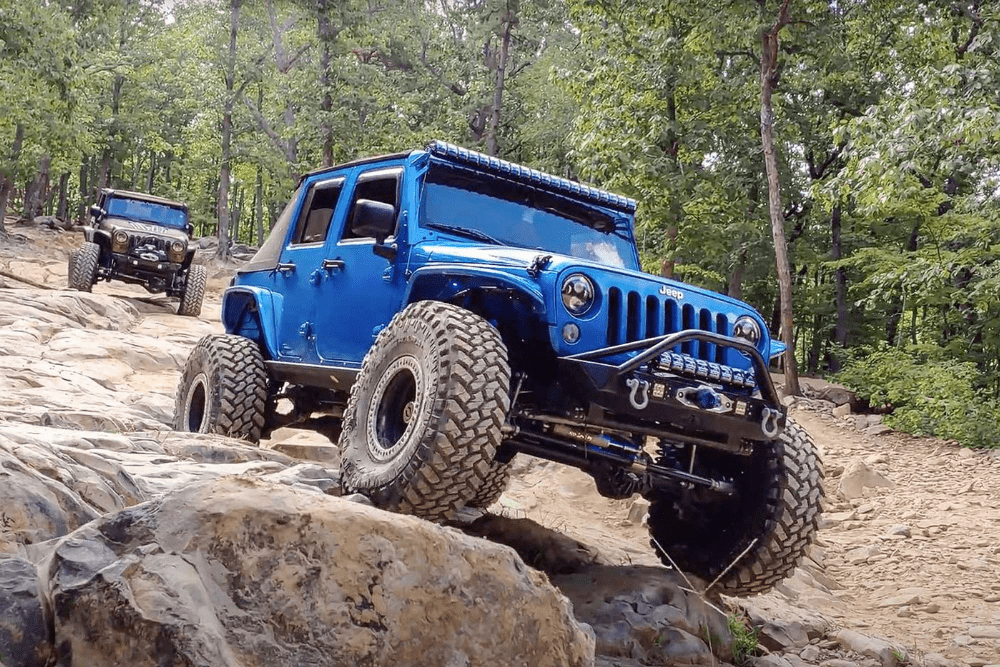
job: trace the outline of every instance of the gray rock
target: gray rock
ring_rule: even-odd
[[[768,654],[763,656],[757,657],[752,660],[752,664],[755,667],[794,667],[788,659],[778,654]]]
[[[838,490],[843,497],[850,499],[862,497],[864,488],[893,488],[894,483],[873,469],[861,459],[854,459],[847,467],[842,475]]]
[[[876,660],[884,667],[897,667],[901,664],[897,656],[906,654],[884,640],[872,637],[850,630],[841,630],[832,636],[843,648]]]
[[[807,645],[799,652],[799,657],[806,662],[813,663],[817,661],[821,654],[820,649],[814,645]]]
[[[634,658],[645,664],[711,664],[715,661],[731,659],[731,637],[725,616],[709,606],[697,594],[686,591],[687,583],[675,571],[649,567],[619,567],[591,566],[578,573],[553,577],[553,583],[572,601],[575,617],[592,627],[596,636],[598,654]],[[704,640],[711,638],[711,649]]]
[[[142,667],[171,664],[284,666],[290,664],[373,664],[444,665],[505,664],[586,666],[594,663],[594,636],[573,618],[569,602],[539,573],[529,568],[509,549],[416,519],[285,486],[240,477],[189,486],[156,502],[144,503],[101,519],[61,539],[43,565],[54,610],[54,635],[64,664]]]
[[[524,518],[512,518],[487,514],[461,528],[467,533],[509,546],[515,550],[526,563],[545,572],[551,576],[579,572],[591,565],[602,563],[597,550],[557,531],[544,527],[532,520]]]
[[[887,532],[888,535],[900,535],[907,538],[911,537],[912,533],[911,529],[908,525],[899,524],[891,527]]]
[[[844,659],[835,658],[833,659],[826,660],[820,663],[820,667],[861,667],[855,662]]]
[[[796,622],[781,624],[770,622],[760,628],[758,634],[758,642],[770,651],[785,651],[790,649],[805,647],[809,642],[808,634],[802,624]]]
[[[850,403],[843,403],[845,404],[838,405],[832,410],[832,414],[836,417],[844,417],[850,415],[852,411]]]
[[[44,667],[52,655],[52,646],[49,640],[49,624],[35,568],[31,563],[14,557],[0,555],[0,658],[6,667]]]
[[[977,639],[1000,639],[1000,626],[988,625],[990,626],[973,626],[968,629],[967,634],[971,637]]]
[[[868,436],[878,436],[887,433],[891,432],[893,430],[891,427],[881,424],[877,424],[864,429],[863,433]]]

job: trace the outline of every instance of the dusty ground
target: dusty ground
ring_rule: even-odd
[[[834,417],[824,403],[804,400],[792,409],[792,416],[808,430],[822,450],[827,471],[827,516],[811,555],[816,567],[797,575],[776,591],[751,603],[757,608],[785,616],[800,614],[805,619],[887,638],[904,647],[915,662],[932,652],[975,667],[1000,663],[1000,452],[969,451],[953,443],[895,433],[865,435],[852,416]],[[519,474],[501,502],[503,512],[532,519],[599,548],[609,561],[636,564],[655,564],[642,523],[642,505],[629,501],[609,501],[598,496],[589,478],[575,470],[531,459],[519,460]],[[8,221],[8,231],[24,238],[0,243],[0,269],[55,287],[65,285],[65,255],[83,239],[81,234],[15,226]],[[867,489],[861,498],[846,500],[838,490],[843,471],[862,459],[894,485]],[[202,319],[218,324],[220,294],[229,280],[229,269],[210,262],[210,286]],[[148,297],[142,289],[115,283],[100,283],[95,292]],[[172,376],[159,378],[147,390],[171,394]],[[151,296],[151,307],[165,311],[176,302]],[[322,443],[314,434],[289,434],[294,441]]]

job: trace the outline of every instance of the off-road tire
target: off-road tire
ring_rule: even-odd
[[[191,265],[188,270],[184,290],[178,308],[178,315],[196,317],[200,314],[207,282],[207,269],[202,265]]]
[[[80,247],[71,253],[68,264],[68,287],[79,291],[90,292],[96,279],[98,265],[100,257],[100,246],[92,242],[84,242]]]
[[[723,499],[712,491],[696,489],[679,492],[658,492],[651,495],[648,523],[652,546],[664,564],[670,564],[661,547],[683,571],[695,574],[711,583],[757,538],[757,542],[719,580],[714,590],[733,596],[747,596],[766,592],[792,573],[817,529],[821,512],[823,470],[817,451],[808,433],[789,419],[782,434],[771,442],[757,444],[749,458],[700,448],[697,454],[695,472],[713,476],[730,476],[737,487],[737,494]]]
[[[482,485],[471,499],[466,502],[466,507],[479,508],[487,508],[499,500],[509,484],[511,473],[511,462],[503,463],[493,461]]]
[[[363,493],[378,507],[440,521],[474,497],[487,478],[501,438],[501,428],[508,412],[510,374],[506,348],[497,330],[479,316],[451,304],[423,300],[407,307],[381,332],[365,358],[346,409],[339,444],[342,457],[342,489],[348,493]]]
[[[260,349],[255,342],[241,336],[214,334],[203,337],[189,355],[175,396],[174,429],[180,431],[220,434],[258,443],[265,422],[268,393],[268,375]]]

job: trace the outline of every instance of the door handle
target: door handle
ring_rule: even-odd
[[[296,265],[293,263],[278,263],[276,266],[276,270],[283,273],[290,273],[295,271]]]
[[[345,266],[345,262],[341,259],[332,259],[328,258],[324,259],[321,265],[322,269],[330,271],[335,270],[343,270]]]

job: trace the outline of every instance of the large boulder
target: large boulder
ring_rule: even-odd
[[[594,660],[594,636],[573,618],[568,601],[510,549],[416,519],[292,487],[243,478],[230,478],[199,484],[100,519],[61,539],[42,567],[54,613],[54,633],[59,665],[151,666],[156,665],[270,666],[299,665],[592,665]]]
[[[16,557],[0,555],[0,663],[6,667],[46,667],[52,648],[49,638],[49,623],[35,567],[31,563]]]

